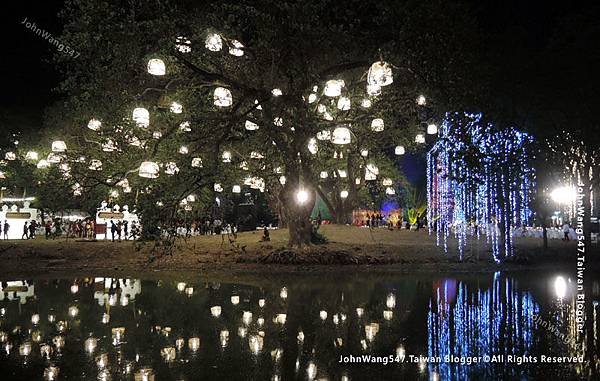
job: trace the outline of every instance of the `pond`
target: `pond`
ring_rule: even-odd
[[[578,334],[575,313],[576,288],[573,278],[566,274],[497,273],[469,275],[377,275],[359,272],[349,276],[330,274],[240,276],[234,281],[207,278],[200,275],[151,274],[144,279],[95,277],[71,279],[3,279],[0,294],[0,380],[272,380],[415,380],[516,379],[590,379],[598,376],[599,279],[588,279],[586,312],[588,323],[584,334]]]

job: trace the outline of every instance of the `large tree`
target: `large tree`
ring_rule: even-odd
[[[461,108],[471,89],[473,36],[469,13],[462,7],[444,2],[349,1],[227,1],[202,3],[166,1],[93,2],[70,0],[65,2],[63,40],[68,41],[82,54],[76,59],[56,57],[64,77],[61,88],[68,96],[61,122],[55,122],[55,139],[67,142],[67,151],[57,153],[77,192],[101,185],[112,189],[112,196],[137,207],[150,231],[152,220],[175,218],[182,207],[201,201],[208,205],[228,191],[239,192],[238,185],[266,192],[282,220],[290,229],[290,245],[309,244],[311,229],[309,218],[317,192],[335,209],[346,215],[358,202],[361,189],[368,181],[389,182],[388,178],[399,179],[393,155],[420,145],[415,140],[443,109]],[[139,169],[154,171],[157,164],[160,173],[139,177]],[[134,108],[149,115],[140,114],[132,116]],[[417,98],[426,95],[426,104]],[[339,95],[334,88],[342,84]]]

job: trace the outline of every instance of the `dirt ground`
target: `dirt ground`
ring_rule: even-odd
[[[550,241],[548,250],[543,252],[541,239],[523,238],[517,240],[516,247],[520,260],[500,265],[494,264],[489,247],[484,240],[471,239],[462,261],[454,254],[445,254],[442,248],[436,246],[435,236],[429,236],[426,231],[414,232],[403,230],[372,229],[335,225],[321,227],[321,232],[330,241],[323,245],[315,245],[299,250],[290,250],[286,247],[287,230],[271,230],[271,242],[260,242],[262,231],[240,233],[235,242],[230,242],[226,236],[202,236],[176,240],[170,255],[165,253],[165,248],[154,243],[112,242],[108,241],[88,242],[78,242],[72,239],[46,240],[42,237],[34,240],[0,241],[0,276],[19,275],[41,275],[51,273],[92,272],[123,272],[136,274],[160,271],[196,271],[221,273],[254,272],[302,272],[323,271],[338,272],[362,270],[411,272],[430,271],[451,271],[472,272],[540,268],[575,267],[576,249],[575,242]],[[450,242],[449,253],[455,253],[456,242]],[[596,244],[592,249],[598,254],[599,248]]]

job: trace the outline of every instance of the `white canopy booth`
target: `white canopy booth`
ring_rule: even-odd
[[[96,214],[96,239],[107,239],[111,238],[110,230],[112,221],[116,224],[119,222],[128,222],[129,231],[131,234],[131,229],[134,222],[139,228],[139,217],[134,213],[130,212],[127,205],[123,206],[122,211],[120,205],[114,205],[111,209],[106,202],[103,202],[98,210]]]
[[[23,234],[23,228],[26,221],[29,225],[33,219],[37,222],[38,213],[37,209],[30,208],[30,203],[27,199],[23,204],[24,206],[20,209],[15,203],[9,208],[7,204],[2,205],[0,213],[0,222],[2,225],[2,233],[0,238],[4,239],[4,223],[7,222],[9,226],[8,234],[7,235],[8,239],[20,239]]]

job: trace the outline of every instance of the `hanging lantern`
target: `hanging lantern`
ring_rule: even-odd
[[[233,40],[231,41],[232,47],[229,48],[229,54],[239,57],[244,55],[244,51],[243,50],[244,46],[240,42],[236,40]]]
[[[154,139],[160,139],[162,136],[162,132],[158,131],[154,131],[152,135]]]
[[[314,155],[317,154],[318,150],[318,146],[317,141],[315,138],[310,138],[307,146],[310,153]]]
[[[328,130],[324,130],[317,132],[316,137],[319,140],[325,141],[331,139],[331,132]]]
[[[191,52],[191,41],[187,38],[184,36],[178,36],[176,39],[176,44],[175,46],[178,51],[182,53],[187,53]]]
[[[250,155],[250,158],[253,159],[263,159],[264,157],[264,155],[256,151],[252,151]]]
[[[418,143],[422,144],[425,143],[425,136],[422,134],[417,134],[415,137],[415,142]]]
[[[324,94],[329,97],[336,97],[341,95],[341,91],[344,86],[345,86],[345,82],[342,80],[328,80],[325,85]]]
[[[328,121],[332,121],[334,119],[332,115],[327,111],[323,113],[323,119],[327,120]]]
[[[60,141],[54,141],[52,144],[52,151],[55,152],[65,152],[67,149],[66,143],[64,141]]]
[[[147,109],[140,107],[134,109],[132,114],[132,118],[136,123],[139,127],[147,128],[149,125],[149,113]]]
[[[360,155],[363,157],[368,157],[369,151],[365,149],[364,149],[360,151]]]
[[[371,100],[364,98],[361,102],[361,106],[364,108],[369,108],[373,105],[372,104]]]
[[[6,179],[6,176],[4,172],[0,171],[0,179]]]
[[[436,124],[429,124],[427,127],[427,134],[433,135],[438,133],[438,128]]]
[[[255,123],[252,122],[248,120],[246,120],[245,123],[245,129],[251,131],[258,130],[259,128],[259,126]]]
[[[355,177],[355,185],[360,185],[361,181],[361,179],[357,177],[356,179]]]
[[[242,170],[247,171],[249,170],[248,163],[246,161],[242,161],[239,166]]]
[[[149,178],[151,179],[159,177],[159,166],[156,162],[147,161],[143,162],[142,162],[139,168],[138,173],[139,176],[145,178]]]
[[[387,187],[385,191],[386,195],[394,195],[396,194],[395,189],[391,187]]]
[[[378,167],[371,163],[369,165],[368,163],[365,169],[365,180],[376,180],[378,173],[379,175],[379,171]]]
[[[94,159],[90,161],[89,169],[95,171],[101,171],[102,169],[102,163],[100,160]]]
[[[209,50],[215,52],[222,50],[222,39],[220,35],[216,34],[209,34],[206,39],[205,42],[205,47]]]
[[[404,146],[400,145],[399,145],[395,147],[395,155],[403,155],[405,154],[405,150]]]
[[[27,159],[25,160],[38,160],[38,156],[39,156],[37,152],[33,151],[28,151],[25,158]]]
[[[191,166],[195,168],[203,168],[202,159],[198,157],[194,157],[191,162]]]
[[[383,119],[379,118],[375,118],[377,119],[373,119],[371,124],[371,128],[373,132],[380,132],[384,130],[384,123]]]
[[[108,141],[102,144],[102,150],[105,152],[112,152],[116,150],[116,144],[110,138]]]
[[[230,151],[224,151],[222,155],[222,161],[225,163],[230,163],[232,158],[232,155]]]
[[[367,79],[367,83],[371,85],[377,85],[381,87],[389,85],[393,82],[393,76],[391,67],[387,62],[379,61],[372,64],[368,72]]]
[[[382,185],[385,186],[390,186],[394,183],[393,182],[391,178],[384,178],[382,182]]]
[[[215,88],[214,93],[213,100],[214,98],[214,104],[219,107],[228,107],[232,105],[232,94],[230,90],[226,88],[222,87],[219,87]]]
[[[82,192],[82,188],[80,184],[79,183],[75,183],[72,187],[74,197],[75,196],[81,196]]]
[[[279,181],[282,186],[285,185],[287,180],[285,176],[281,175],[283,176],[280,176],[278,180],[279,180]]]
[[[321,171],[320,174],[320,178],[324,179],[328,178],[328,172],[326,171]]]
[[[341,145],[345,145],[351,143],[351,131],[346,127],[336,127],[333,132],[331,140],[333,144]]]
[[[180,131],[185,132],[190,132],[191,130],[190,124],[191,125],[189,121],[185,121],[181,123],[180,122],[179,129]]]
[[[349,193],[347,190],[343,190],[340,192],[340,196],[342,199],[346,199],[348,197]]]
[[[423,95],[419,95],[416,100],[416,102],[419,106],[423,106],[426,105],[426,97]]]
[[[232,188],[232,193],[241,193],[241,186],[239,185],[234,185]]]
[[[345,111],[350,110],[351,106],[351,102],[349,98],[345,97],[340,97],[338,100],[337,104],[337,108],[340,110]]]
[[[181,146],[179,149],[179,154],[188,154],[189,151],[187,146]]]
[[[48,168],[50,165],[50,164],[47,160],[43,159],[37,163],[37,168],[40,169]]]
[[[182,106],[180,103],[173,101],[170,106],[170,111],[173,113],[178,114],[182,113]]]
[[[344,170],[339,169],[338,171],[337,169],[338,174],[340,178],[346,178],[347,176],[347,172]]]
[[[5,155],[5,159],[11,161],[17,160],[16,159],[16,154],[13,152],[7,152]]]
[[[174,162],[170,162],[165,165],[165,173],[168,175],[174,175],[178,173],[179,173],[179,169],[176,163]]]
[[[313,93],[311,93],[308,98],[308,103],[314,103],[317,99],[317,94]]]
[[[213,188],[215,192],[222,192],[223,190],[223,189],[222,185],[218,183],[214,183],[214,184]]]
[[[280,117],[275,117],[274,120],[274,125],[279,127],[283,126],[283,119]]]
[[[95,131],[99,130],[100,129],[102,124],[101,121],[100,121],[96,119],[91,119],[88,123],[87,127],[92,130]]]
[[[277,97],[282,95],[282,90],[278,88],[273,88],[271,92],[273,96]]]
[[[381,88],[379,85],[373,84],[368,84],[367,87],[367,94],[371,96],[377,96],[381,94]]]
[[[325,113],[327,111],[327,107],[323,104],[319,104],[317,107],[317,112],[320,113]]]
[[[154,75],[160,76],[165,75],[166,71],[166,69],[164,61],[160,59],[155,58],[148,60],[147,69],[148,73]]]

